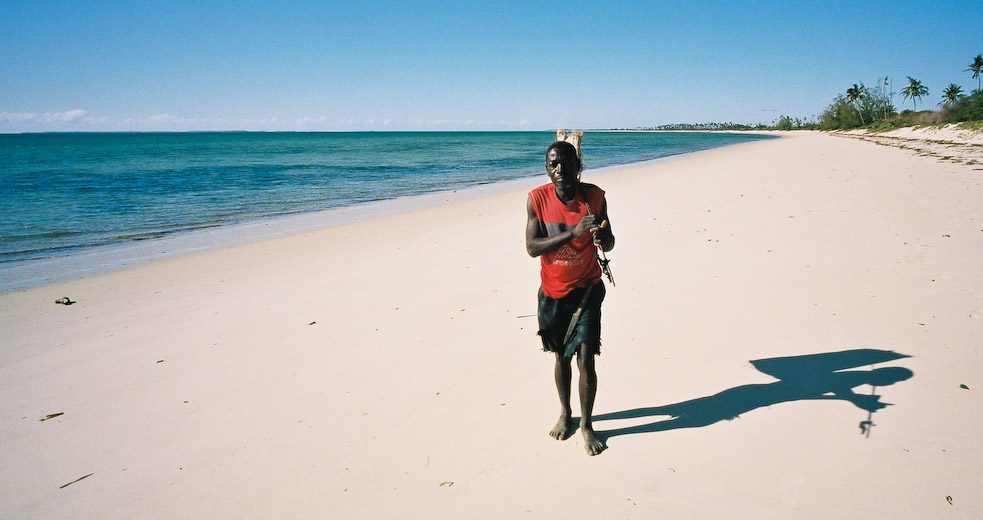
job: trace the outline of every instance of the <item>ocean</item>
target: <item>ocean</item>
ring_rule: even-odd
[[[552,132],[424,132],[292,133],[219,132],[215,133],[98,133],[0,134],[0,278],[8,267],[204,230],[398,198],[543,175],[544,152],[556,135]],[[769,137],[761,135],[709,133],[586,132],[583,147],[585,171],[639,162]]]

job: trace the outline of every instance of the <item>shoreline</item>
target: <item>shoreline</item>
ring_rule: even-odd
[[[519,178],[427,193],[410,195],[315,211],[298,213],[202,228],[157,238],[88,248],[72,253],[0,264],[0,294],[25,290],[49,284],[74,280],[88,276],[107,273],[175,257],[227,248],[304,233],[341,225],[379,218],[515,191],[527,191],[546,182],[540,175]],[[691,155],[748,143],[736,143],[698,151],[667,155],[659,158],[586,170],[586,175],[601,175],[677,159]]]

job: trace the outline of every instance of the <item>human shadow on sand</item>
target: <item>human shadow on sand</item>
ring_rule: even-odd
[[[766,384],[749,384],[728,389],[712,395],[670,405],[633,409],[593,416],[593,422],[609,420],[664,416],[669,418],[646,424],[596,432],[602,442],[614,436],[708,426],[722,420],[731,420],[755,409],[787,402],[809,400],[845,400],[868,412],[867,420],[860,423],[861,432],[869,434],[872,413],[889,405],[881,402],[878,394],[863,395],[855,393],[853,389],[863,384],[881,388],[913,377],[912,370],[900,367],[888,367],[865,370],[846,370],[911,357],[896,352],[871,349],[859,349],[839,352],[763,359],[749,361],[757,370],[777,378],[777,382]]]

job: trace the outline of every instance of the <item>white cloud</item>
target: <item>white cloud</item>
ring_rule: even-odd
[[[106,131],[152,131],[251,130],[370,130],[374,129],[421,130],[435,130],[479,127],[485,123],[475,119],[418,119],[410,120],[383,117],[337,118],[322,115],[285,119],[272,116],[261,118],[215,117],[185,116],[162,112],[149,115],[108,117],[104,115],[93,115],[83,108],[60,112],[28,112],[0,111],[0,132],[65,131],[91,130]],[[498,125],[507,128],[515,128],[515,121],[500,121]],[[532,125],[528,120],[522,120],[518,126],[525,127]]]
[[[85,110],[81,109],[71,110],[72,111],[46,113],[42,114],[32,113],[24,113],[0,112],[0,121],[12,123],[29,123],[52,124],[72,122],[82,120],[89,113]]]
[[[49,123],[70,122],[78,120],[86,116],[88,112],[85,110],[77,109],[65,112],[47,113],[40,117],[40,121],[44,123]]]
[[[20,113],[4,112],[0,112],[0,121],[16,123],[35,120],[38,116],[38,114],[30,113]]]
[[[454,122],[446,119],[436,120],[417,119],[411,122],[412,125],[419,127],[426,127],[430,128],[435,127],[445,126]]]
[[[157,114],[148,116],[147,121],[155,123],[182,124],[193,123],[208,122],[204,119],[195,117],[187,118],[164,113],[165,114]]]

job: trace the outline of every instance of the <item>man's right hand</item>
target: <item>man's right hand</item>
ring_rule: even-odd
[[[601,222],[598,216],[590,214],[583,217],[583,218],[573,229],[574,237],[579,237],[588,232],[594,232],[600,228]]]

